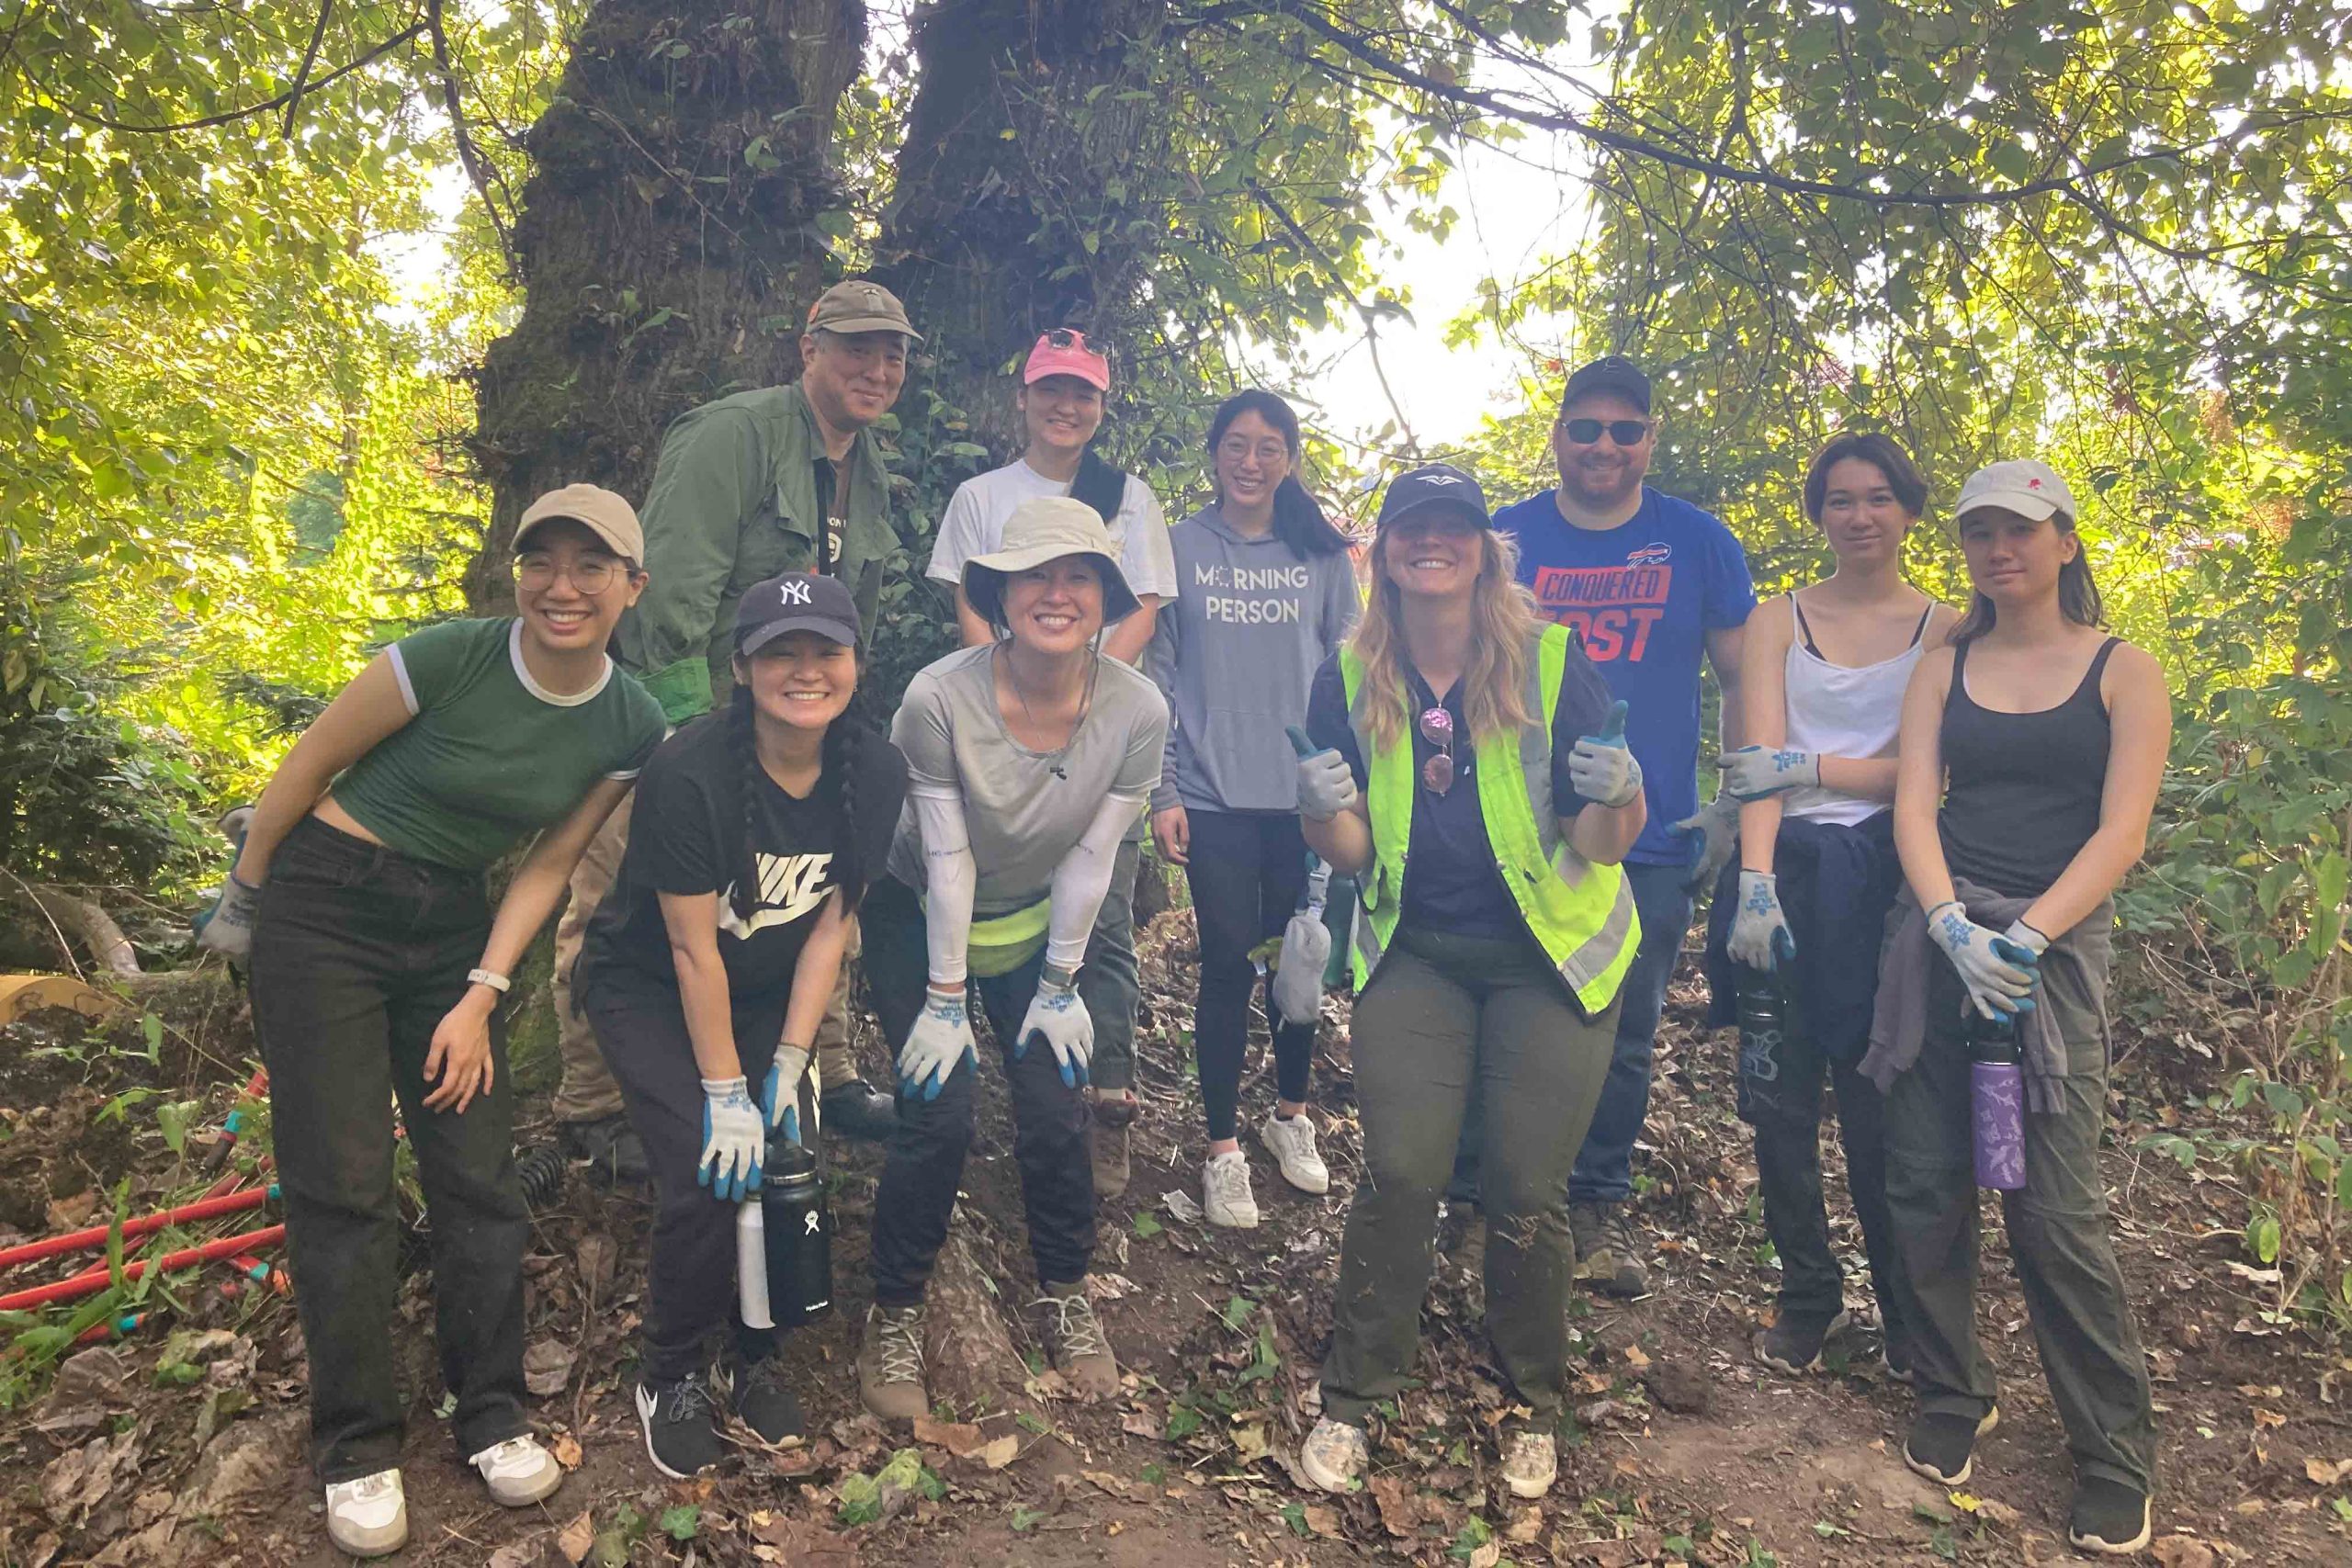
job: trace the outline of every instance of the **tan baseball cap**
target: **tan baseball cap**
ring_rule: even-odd
[[[921,335],[915,332],[899,299],[887,288],[868,280],[853,278],[838,283],[826,290],[811,307],[806,319],[808,331],[823,330],[843,334],[882,331],[899,333],[910,342],[922,342]]]
[[[527,508],[516,528],[513,548],[519,553],[526,537],[539,523],[554,519],[569,519],[587,527],[613,551],[641,566],[645,558],[644,537],[639,521],[630,503],[618,494],[593,484],[574,483],[542,494]]]

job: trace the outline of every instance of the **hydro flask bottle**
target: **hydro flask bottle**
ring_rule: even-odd
[[[2016,1014],[2003,1014],[1988,1019],[1972,1011],[1966,1033],[1971,1060],[1973,1136],[1975,1177],[1979,1187],[1999,1190],[2018,1190],[2026,1185],[2024,1097]]]
[[[1754,1103],[1770,1105],[1777,1103],[1781,1052],[1787,1030],[1787,999],[1779,974],[1739,964],[1736,995],[1739,1043],[1740,1091]]]
[[[767,1304],[775,1326],[786,1328],[816,1320],[831,1310],[832,1223],[815,1160],[807,1149],[778,1135],[771,1137],[759,1200]]]

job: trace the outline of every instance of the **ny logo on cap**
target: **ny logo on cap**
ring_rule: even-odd
[[[811,603],[809,584],[804,581],[786,581],[778,584],[782,604],[807,605]]]

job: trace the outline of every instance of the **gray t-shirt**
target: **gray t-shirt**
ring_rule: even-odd
[[[921,892],[928,882],[913,796],[952,792],[961,796],[978,875],[975,914],[987,919],[1033,905],[1047,895],[1057,866],[1094,819],[1106,797],[1132,802],[1139,816],[1159,779],[1168,728],[1167,705],[1152,681],[1125,663],[1099,657],[1092,702],[1067,748],[1043,754],[1020,746],[1007,731],[996,705],[991,646],[958,650],[925,668],[911,680],[892,725],[892,739],[908,761],[910,797],[891,848],[888,869],[904,884]]]

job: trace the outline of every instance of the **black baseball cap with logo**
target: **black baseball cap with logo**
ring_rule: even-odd
[[[1652,411],[1652,389],[1649,378],[1631,359],[1612,354],[1594,360],[1575,370],[1566,381],[1562,400],[1563,410],[1587,392],[1611,392],[1627,398],[1645,416]]]
[[[859,616],[850,588],[836,577],[793,571],[759,582],[747,591],[738,609],[735,635],[737,655],[747,658],[782,636],[794,631],[810,631],[846,647],[857,648],[861,639]]]
[[[1440,504],[1452,505],[1473,518],[1481,528],[1492,527],[1484,492],[1475,478],[1458,467],[1442,463],[1425,465],[1408,471],[1391,481],[1379,508],[1376,527],[1385,530],[1408,513]]]

